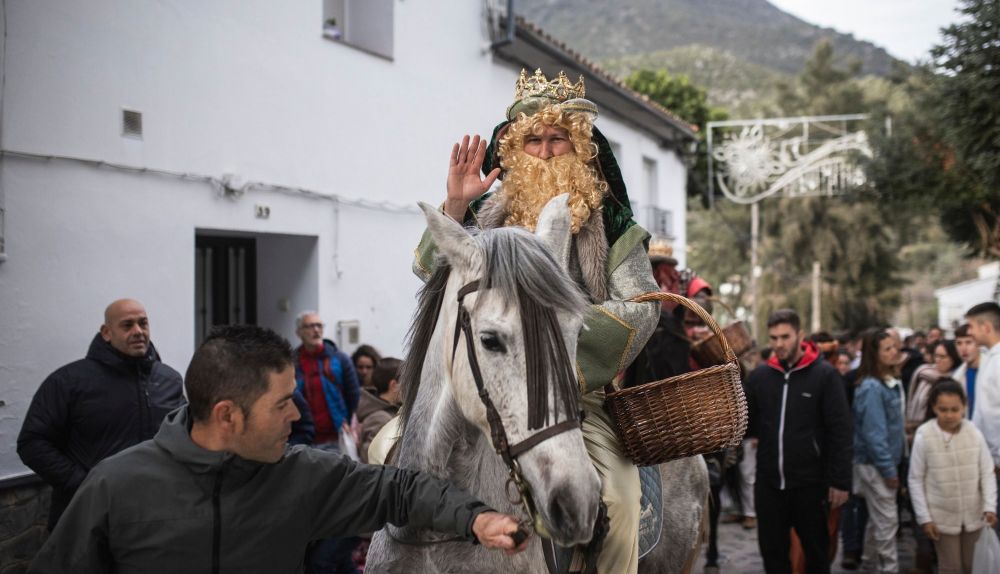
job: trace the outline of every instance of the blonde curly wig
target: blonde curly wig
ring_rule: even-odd
[[[598,152],[597,146],[592,140],[592,121],[586,114],[568,112],[555,103],[530,116],[521,113],[499,141],[500,164],[505,172],[502,194],[508,215],[505,224],[521,226],[534,231],[541,210],[550,199],[563,193],[570,193],[569,206],[572,216],[572,233],[577,233],[595,210],[599,210],[609,187],[599,174],[593,164]],[[524,140],[530,134],[541,135],[547,127],[559,127],[567,130],[574,152],[544,160],[524,153]]]

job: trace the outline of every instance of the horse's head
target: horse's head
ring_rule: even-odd
[[[566,195],[552,200],[540,215],[537,235],[520,228],[499,228],[472,235],[453,220],[428,206],[424,206],[430,233],[451,269],[440,313],[446,340],[443,348],[451,392],[464,417],[492,441],[487,402],[493,403],[499,420],[521,474],[527,484],[544,527],[556,542],[567,545],[589,541],[600,498],[600,480],[586,452],[578,422],[580,414],[576,364],[577,341],[588,304],[567,270],[572,239]],[[484,388],[490,399],[482,400],[479,385]],[[462,314],[466,314],[467,326],[462,326]],[[475,370],[481,374],[477,385]]]

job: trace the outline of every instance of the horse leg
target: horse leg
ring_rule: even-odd
[[[682,574],[691,574],[695,569],[697,561],[700,557],[701,553],[701,549],[709,533],[710,509],[706,500],[705,509],[702,516],[699,531],[697,544],[689,556],[682,570]]]
[[[659,466],[662,484],[663,516],[663,531],[658,545],[640,561],[639,574],[666,572],[691,572],[699,555],[707,521],[709,485],[707,468],[701,456],[695,456],[668,462]]]

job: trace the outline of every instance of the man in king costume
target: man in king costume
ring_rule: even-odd
[[[629,303],[631,297],[658,290],[646,252],[649,234],[635,223],[621,173],[608,141],[593,124],[597,116],[597,105],[586,99],[583,78],[573,85],[562,72],[550,82],[539,70],[531,77],[523,69],[517,82],[515,100],[507,111],[507,118],[494,131],[491,143],[467,136],[452,149],[444,212],[460,223],[485,229],[515,225],[534,231],[541,209],[554,197],[568,192],[574,238],[569,270],[592,304],[578,341],[577,370],[582,397],[581,404],[586,414],[582,428],[587,450],[602,480],[602,497],[607,506],[611,526],[597,565],[601,574],[636,573],[638,568],[638,532],[641,496],[638,470],[626,456],[604,405],[604,386],[620,380],[623,372],[641,350],[657,324],[660,309],[657,302]],[[436,248],[427,232],[416,249],[414,271],[425,281],[430,277]],[[503,181],[497,193],[487,192],[498,177]]]

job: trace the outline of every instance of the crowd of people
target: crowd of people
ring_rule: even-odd
[[[349,357],[325,336],[320,314],[304,310],[296,319],[297,348],[269,329],[244,325],[219,327],[198,347],[183,377],[162,362],[150,340],[149,318],[140,302],[125,298],[111,304],[85,358],[55,370],[41,385],[27,411],[16,449],[24,462],[53,488],[49,538],[32,564],[32,572],[110,572],[240,571],[354,573],[361,566],[365,535],[389,523],[424,528],[512,554],[526,550],[529,538],[517,517],[496,511],[452,483],[415,470],[383,465],[393,441],[378,439],[399,420],[402,362],[363,344]],[[1000,464],[1000,305],[988,303],[973,306],[951,342],[940,329],[903,341],[893,329],[872,329],[851,342],[820,333],[805,338],[796,312],[782,309],[768,318],[768,351],[750,355],[744,370],[750,429],[741,449],[706,455],[712,499],[706,571],[718,568],[717,526],[726,476],[742,477],[736,495],[744,528],[756,528],[767,572],[827,572],[841,536],[845,566],[897,572],[896,538],[901,494],[923,550],[917,567],[928,567],[936,554],[939,572],[968,571],[969,557],[984,524],[996,525],[997,474]],[[695,310],[668,300],[659,305],[634,299],[656,289],[686,296],[711,312],[712,286],[695,274],[680,270],[669,246],[658,244],[633,219],[627,192],[611,144],[593,124],[598,107],[586,98],[582,79],[574,85],[562,74],[550,81],[540,71],[518,78],[515,100],[490,140],[467,136],[452,149],[442,214],[483,231],[515,225],[534,231],[545,205],[565,193],[571,244],[560,256],[589,306],[576,343],[581,437],[600,483],[607,516],[601,549],[590,565],[600,574],[635,574],[639,567],[640,480],[604,404],[607,385],[629,387],[702,369],[693,349],[712,333]],[[433,238],[426,234],[415,251],[414,272],[426,281],[441,261]]]
[[[315,465],[315,479],[331,475],[334,457],[321,460],[282,458],[286,441],[279,427],[268,432],[271,452],[261,451],[261,444],[222,444],[213,419],[222,400],[233,396],[247,426],[251,420],[266,420],[266,415],[250,416],[264,396],[248,402],[244,382],[269,369],[288,373],[290,386],[276,398],[278,420],[291,424],[286,443],[347,456],[352,461],[366,462],[369,444],[383,426],[395,416],[399,407],[399,358],[383,357],[370,345],[362,345],[349,357],[324,335],[324,325],[316,311],[303,311],[295,321],[300,345],[293,350],[271,331],[252,327],[230,327],[214,333],[196,353],[185,377],[162,362],[150,338],[150,322],[142,303],[127,298],[111,303],[85,358],[57,369],[42,383],[29,408],[18,439],[18,452],[24,462],[53,487],[49,524],[54,545],[62,545],[58,553],[41,552],[32,569],[65,572],[66,559],[101,558],[92,546],[108,540],[107,517],[78,503],[69,517],[63,516],[74,497],[109,496],[91,482],[82,496],[77,493],[96,464],[138,444],[155,444],[177,461],[195,467],[226,466],[225,459],[207,459],[213,440],[194,441],[206,449],[194,457],[191,442],[177,434],[177,425],[186,426],[192,438],[209,435],[221,448],[217,452],[235,452],[248,460],[285,463],[305,469]],[[296,547],[308,573],[356,574],[364,568],[364,536],[321,538],[305,533],[286,556],[269,557],[268,564],[294,563]],[[301,495],[316,495],[315,504],[339,505],[313,526],[318,532],[344,530],[330,525],[336,521],[357,520],[343,495],[322,494],[324,485],[303,483]],[[147,478],[149,486],[184,477],[162,467],[152,476],[111,477],[135,485]],[[353,496],[363,502],[373,484],[344,478],[325,487],[356,490]],[[147,532],[148,538],[134,543],[148,547],[165,539]],[[107,564],[75,563],[82,571],[99,564],[95,571],[107,571]],[[142,508],[126,508],[133,519],[144,516]],[[377,512],[362,519],[381,526]],[[157,464],[155,453],[146,453],[145,464]],[[219,415],[231,426],[234,412]],[[422,502],[431,506],[440,503],[431,496]],[[235,433],[253,441],[245,428]],[[345,530],[364,531],[355,524]],[[441,508],[427,508],[424,512],[440,512]],[[467,507],[481,504],[462,501]],[[205,467],[193,472],[205,475]]]
[[[1000,475],[1000,305],[990,302],[972,306],[950,340],[939,326],[903,337],[894,328],[873,328],[852,336],[817,332],[806,337],[793,310],[776,311],[767,322],[769,347],[747,355],[745,388],[749,409],[749,431],[742,447],[707,459],[723,469],[715,484],[726,484],[734,509],[727,519],[755,529],[766,572],[828,572],[840,542],[842,569],[899,573],[898,538],[912,531],[916,549],[911,574],[943,573],[972,571],[973,550],[985,526],[997,527],[997,493]],[[719,571],[714,535],[707,554],[706,572]]]

